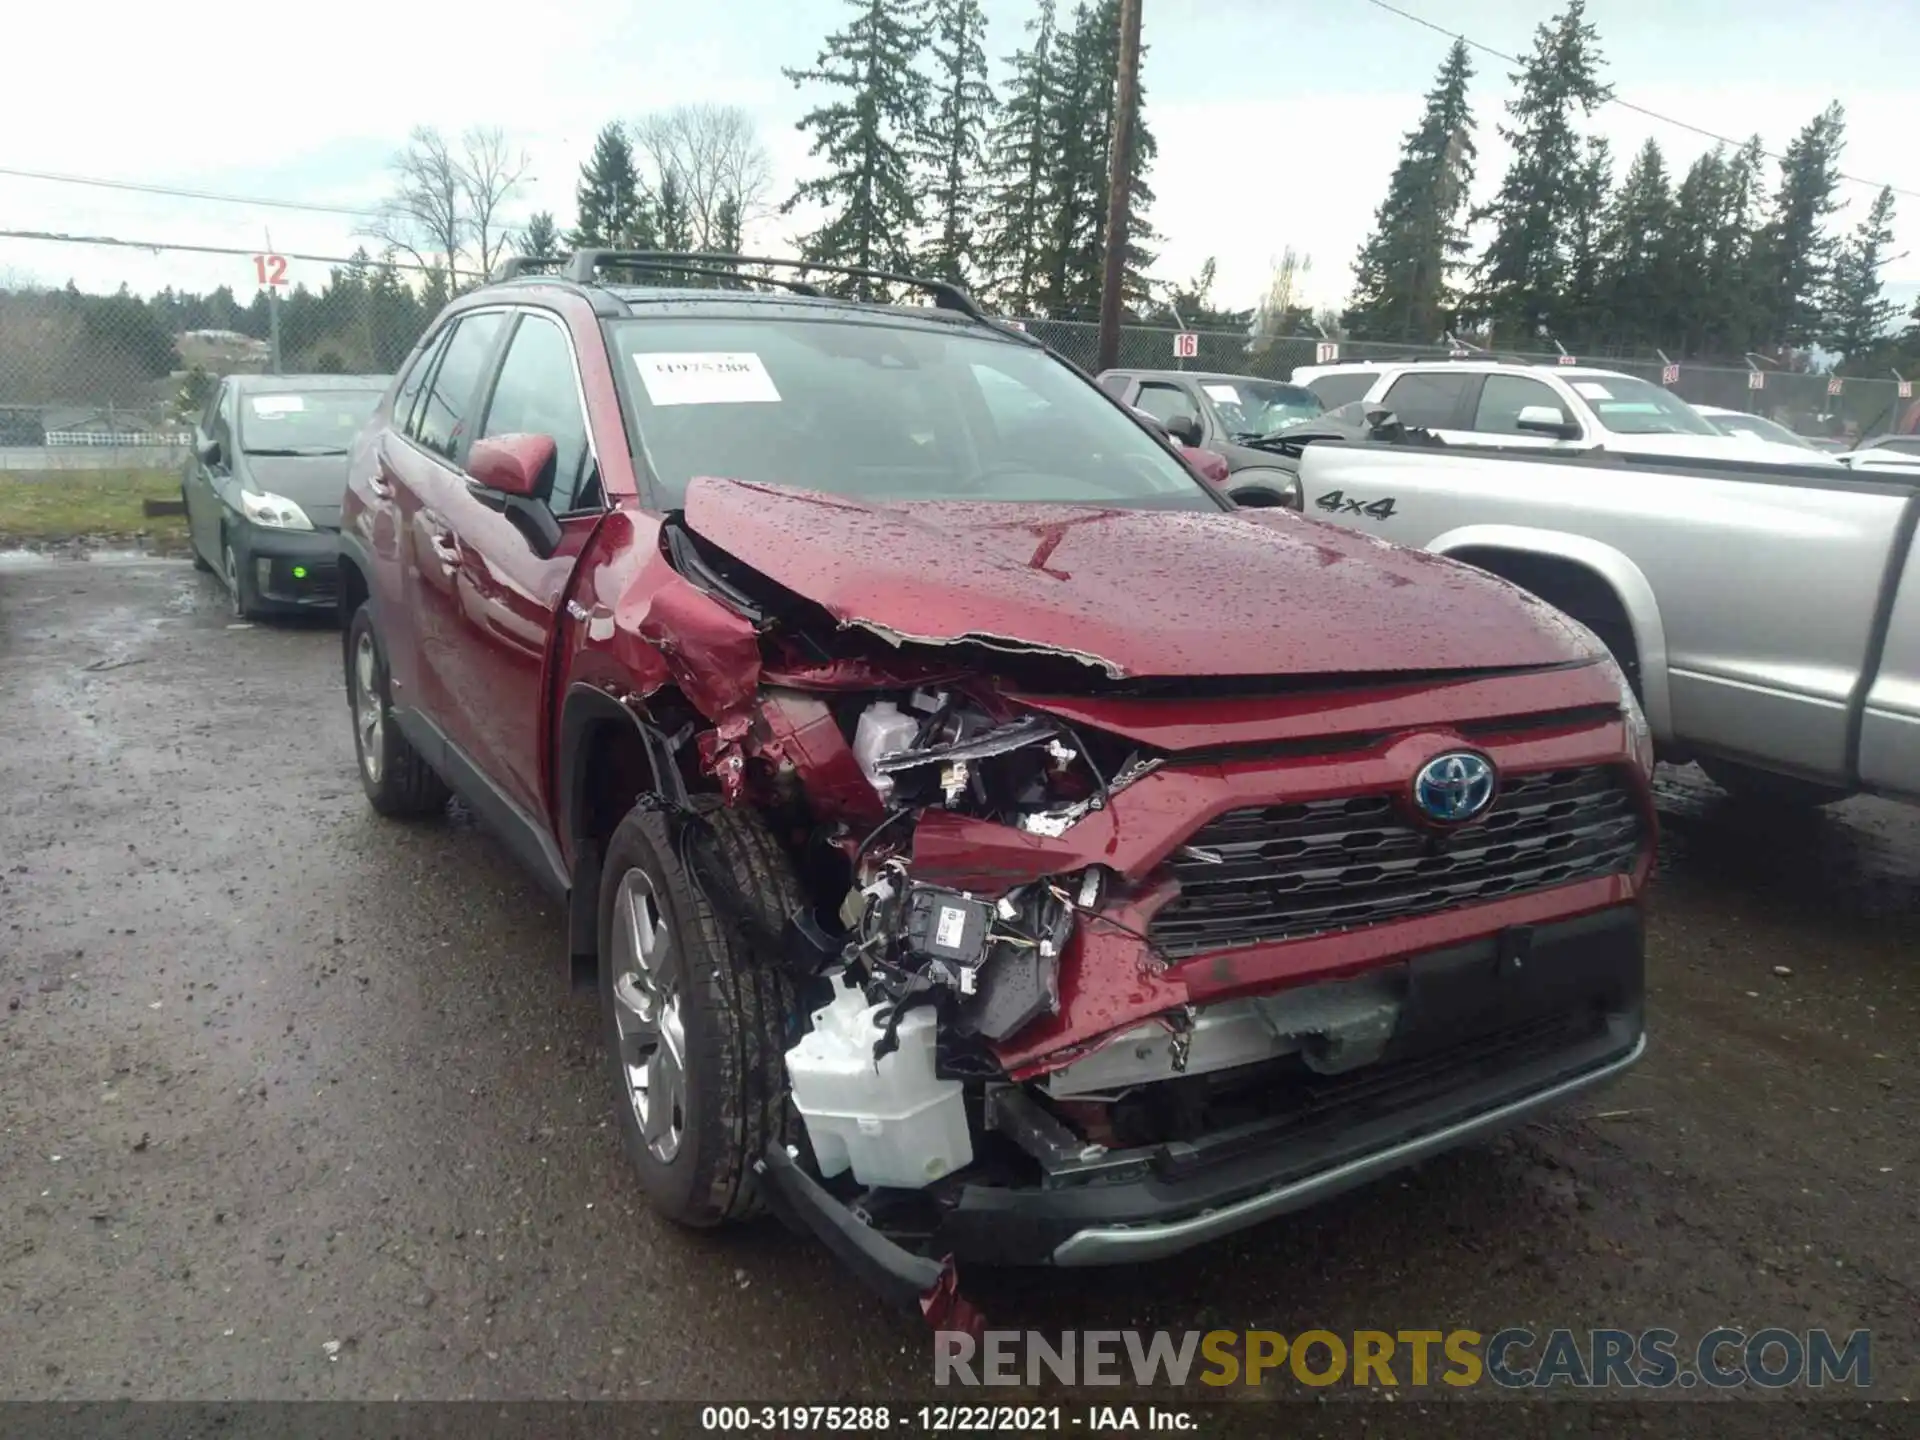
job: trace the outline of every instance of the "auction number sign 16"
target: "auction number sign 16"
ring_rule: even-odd
[[[258,285],[278,287],[288,284],[286,276],[287,264],[286,257],[278,254],[266,253],[252,256],[256,272],[256,281]]]

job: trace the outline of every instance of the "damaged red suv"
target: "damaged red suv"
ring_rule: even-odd
[[[709,1226],[773,1205],[899,1297],[953,1296],[953,1262],[1095,1264],[1159,1257],[1294,1209],[1518,1120],[1618,1074],[1642,1053],[1642,899],[1654,838],[1649,733],[1623,676],[1587,630],[1487,573],[1271,509],[1237,510],[1202,483],[1152,429],[1072,367],[943,284],[811,269],[932,298],[931,306],[834,299],[804,280],[746,279],[715,258],[580,252],[558,274],[508,273],[450,305],[413,354],[354,454],[340,543],[345,674],[364,789],[383,815],[426,816],[456,791],[566,904],[575,979],[597,985],[625,1142],[651,1204],[679,1222]]]

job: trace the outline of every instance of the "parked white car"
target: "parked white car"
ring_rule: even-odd
[[[1717,406],[1695,405],[1694,409],[1725,435],[1737,439],[1757,440],[1796,448],[1798,462],[1806,463],[1810,456],[1820,456],[1829,453],[1786,426],[1764,416]]]
[[[1859,471],[1885,471],[1909,476],[1920,475],[1920,435],[1889,435],[1875,437],[1863,442],[1857,448],[1836,457],[1842,464]]]
[[[1665,388],[1631,375],[1592,367],[1524,364],[1497,360],[1463,359],[1396,362],[1352,361],[1294,368],[1293,381],[1312,390],[1329,410],[1356,400],[1385,406],[1405,425],[1425,428],[1449,443],[1578,453],[1599,451],[1684,459],[1739,458],[1792,464],[1823,463],[1799,445],[1752,437],[1730,438],[1688,403]]]

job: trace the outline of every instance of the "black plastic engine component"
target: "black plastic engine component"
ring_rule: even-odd
[[[985,961],[988,949],[988,933],[994,917],[991,904],[947,888],[915,883],[909,887],[904,938],[906,952],[921,959],[942,962],[952,970],[975,970]]]

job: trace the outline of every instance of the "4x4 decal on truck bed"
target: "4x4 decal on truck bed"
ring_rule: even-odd
[[[1383,520],[1390,518],[1395,513],[1396,503],[1394,498],[1388,497],[1369,502],[1355,497],[1349,497],[1337,489],[1315,498],[1314,504],[1319,508],[1335,513],[1364,515],[1373,518]]]

